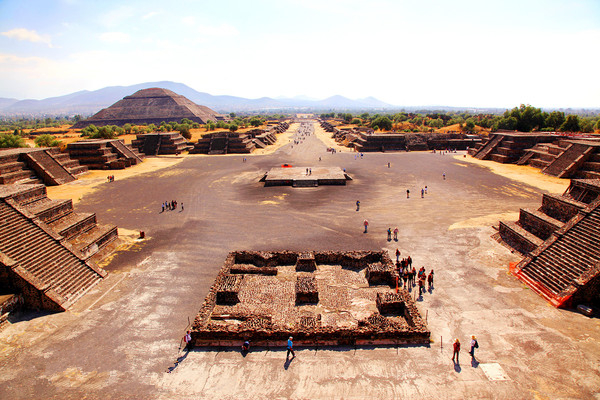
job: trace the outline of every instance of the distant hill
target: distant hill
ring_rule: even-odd
[[[128,86],[113,86],[93,91],[81,91],[61,96],[38,100],[27,99],[23,100],[0,98],[0,115],[32,115],[69,115],[80,114],[85,116],[93,114],[142,89],[158,87],[170,90],[187,98],[196,103],[213,109],[219,112],[281,110],[290,109],[342,109],[346,110],[372,108],[393,108],[395,107],[371,97],[355,100],[349,99],[342,96],[335,96],[322,100],[313,100],[303,96],[299,96],[292,98],[273,98],[265,97],[254,99],[223,95],[217,96],[195,90],[184,84],[168,81],[149,82]]]

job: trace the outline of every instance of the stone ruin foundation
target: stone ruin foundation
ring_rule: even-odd
[[[345,252],[323,251],[296,252],[288,251],[236,251],[228,255],[195,319],[192,329],[192,343],[196,346],[239,346],[245,340],[250,340],[253,346],[283,346],[289,336],[293,336],[295,344],[300,346],[425,344],[429,343],[430,333],[409,293],[401,288],[397,294],[395,288],[397,272],[394,264],[385,251],[357,251]]]

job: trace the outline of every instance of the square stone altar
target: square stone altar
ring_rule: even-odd
[[[261,252],[239,251],[228,255],[193,324],[192,341],[195,346],[238,346],[245,340],[249,340],[255,345],[282,346],[290,335],[297,345],[384,345],[410,343],[428,344],[430,334],[409,293],[402,289],[396,294],[395,286],[397,271],[386,251],[320,252]]]
[[[282,166],[273,168],[266,173],[261,180],[265,186],[282,186],[305,187],[315,187],[321,185],[346,185],[346,181],[352,179],[340,167],[290,167]]]

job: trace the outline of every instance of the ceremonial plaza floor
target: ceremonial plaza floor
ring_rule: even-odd
[[[0,334],[0,399],[190,399],[194,398],[238,399],[336,399],[397,398],[442,399],[600,399],[600,319],[556,309],[508,274],[508,264],[520,258],[490,238],[499,219],[517,220],[519,207],[539,208],[544,189],[494,172],[483,163],[473,163],[461,153],[440,155],[427,152],[368,153],[362,158],[344,148],[333,155],[325,150],[330,145],[320,128],[317,133],[303,139],[300,144],[287,143],[272,154],[243,156],[187,156],[162,169],[119,177],[112,184],[97,175],[94,190],[77,197],[76,211],[96,212],[101,223],[117,224],[122,232],[145,231],[147,237],[116,254],[106,268],[110,276],[68,312],[53,314],[31,312],[18,314]],[[430,346],[297,348],[294,360],[286,360],[285,347],[253,348],[245,357],[235,348],[178,351],[188,323],[192,322],[227,254],[236,250],[389,250],[393,259],[396,247],[418,267],[435,270],[435,288],[416,303],[431,330]],[[266,187],[259,181],[269,169],[287,163],[301,168],[343,167],[352,178],[345,186],[298,188],[287,186]],[[459,365],[451,362],[453,339],[463,342]],[[480,345],[474,362],[467,353],[471,335],[476,335]],[[185,209],[160,213],[163,201],[177,200]],[[399,227],[399,242],[387,241],[386,230]],[[86,177],[60,190],[86,185]],[[363,233],[363,220],[369,220],[369,233]],[[562,192],[561,182],[547,186]],[[420,190],[427,185],[428,193],[421,199]]]

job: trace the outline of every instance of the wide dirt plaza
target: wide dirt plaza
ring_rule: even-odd
[[[77,181],[48,190],[52,198],[73,197],[77,211],[96,212],[100,221],[118,225],[121,236],[132,238],[104,267],[110,275],[66,313],[23,313],[0,333],[0,399],[57,398],[147,399],[236,398],[357,398],[403,398],[426,399],[450,398],[561,399],[600,398],[600,321],[571,311],[555,309],[508,273],[508,265],[521,259],[490,237],[499,220],[517,220],[519,208],[539,208],[543,192],[563,193],[569,182],[544,176],[534,169],[473,160],[462,152],[445,154],[425,152],[367,153],[362,157],[340,146],[335,154],[326,150],[335,144],[315,122],[315,133],[294,146],[294,134],[300,124],[295,122],[279,139],[272,152],[262,150],[250,155],[156,157],[130,169],[114,172],[115,182],[106,183],[107,172],[92,172]],[[418,267],[435,270],[435,287],[416,303],[431,332],[431,345],[368,347],[297,347],[295,359],[287,360],[285,347],[255,347],[245,356],[236,348],[198,348],[187,353],[179,349],[188,321],[192,322],[228,253],[243,250],[387,250],[394,261],[396,247]],[[264,187],[260,180],[268,170],[286,163],[301,168],[340,167],[353,178],[346,185],[297,188],[286,186]],[[452,362],[452,342],[459,337],[462,347],[459,365]],[[468,352],[471,335],[476,335],[480,346],[473,362]],[[161,213],[162,202],[175,200],[185,208]],[[399,227],[399,241],[387,241],[387,229]],[[134,240],[140,230],[146,232],[146,240]],[[363,233],[363,220],[369,220],[369,233]],[[421,199],[421,187],[429,190]]]

